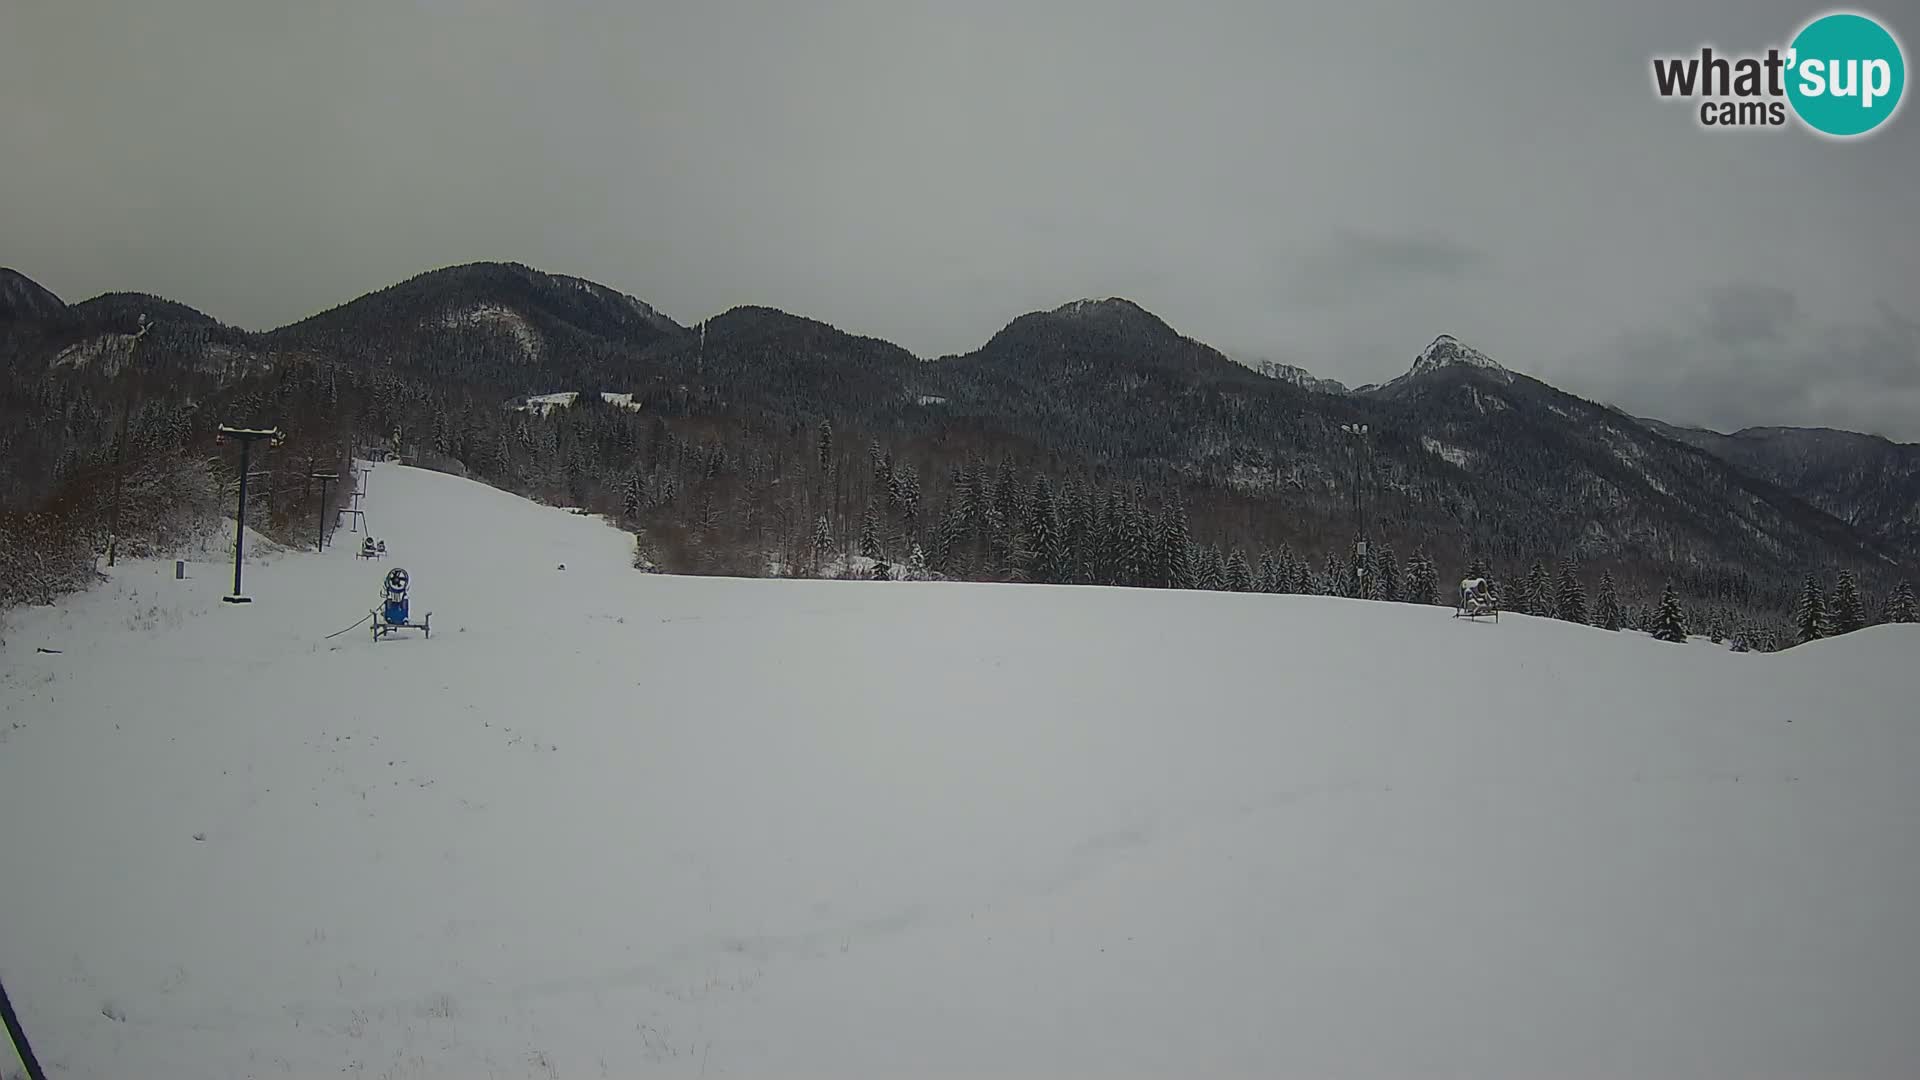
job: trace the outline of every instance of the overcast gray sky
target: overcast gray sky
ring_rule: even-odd
[[[1390,378],[1436,333],[1453,333],[1514,368],[1634,410],[1684,422],[1833,424],[1920,441],[1920,112],[1911,104],[1870,140],[1839,144],[1796,131],[1707,134],[1686,105],[1655,99],[1647,65],[1652,54],[1781,45],[1817,8],[1778,0],[1635,0],[1551,7],[1527,0],[1351,0],[1315,6],[1216,0],[722,0],[508,3],[491,0],[170,0],[3,0],[0,9],[0,258],[73,301],[106,290],[155,291],[251,329],[273,327],[438,265],[494,258],[589,277],[637,295],[686,323],[743,302],[777,305],[932,356],[974,348],[1015,315],[1085,296],[1127,295],[1190,335],[1247,359],[1281,359],[1354,384]],[[1870,6],[1905,39],[1913,66],[1920,2]]]

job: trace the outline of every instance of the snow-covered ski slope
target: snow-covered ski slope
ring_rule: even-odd
[[[350,533],[325,555],[284,555],[247,570],[248,607],[221,605],[229,568],[134,563],[63,609],[15,613],[0,666],[0,972],[52,1077],[175,1080],[256,1077],[1031,1077],[1890,1078],[1920,1075],[1920,642],[1914,627],[1884,627],[1769,657],[1514,617],[1474,626],[1442,610],[1317,598],[1046,587],[684,579],[633,572],[628,538],[603,524],[445,476],[384,464],[369,478],[368,519],[392,557],[357,561]],[[389,566],[412,572],[415,614],[433,610],[433,639],[323,638],[368,612]]]

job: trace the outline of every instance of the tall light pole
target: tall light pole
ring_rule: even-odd
[[[250,602],[250,598],[243,595],[241,589],[243,555],[250,453],[252,444],[264,440],[276,446],[284,442],[284,434],[277,429],[249,429],[222,425],[217,430],[216,442],[223,444],[229,439],[238,441],[241,447],[239,493],[239,501],[236,523],[234,578],[232,594],[221,597],[224,602],[237,604]]]
[[[1366,565],[1368,553],[1367,524],[1361,486],[1362,482],[1361,463],[1362,456],[1370,452],[1370,429],[1368,424],[1342,424],[1340,429],[1345,435],[1354,440],[1354,475],[1352,493],[1355,536],[1355,575],[1359,594],[1363,599],[1366,595]]]
[[[128,420],[131,407],[134,374],[133,361],[138,344],[151,327],[146,314],[139,315],[139,329],[129,342],[127,369],[121,374],[126,383],[116,433],[115,470],[107,551],[107,566],[115,565],[126,446]]]

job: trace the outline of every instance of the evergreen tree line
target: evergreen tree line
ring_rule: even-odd
[[[233,461],[210,444],[218,422],[278,424],[292,439],[257,465],[252,520],[298,541],[319,514],[312,470],[342,471],[351,448],[379,443],[426,465],[476,477],[531,497],[602,512],[636,532],[644,564],[676,572],[931,578],[1333,595],[1419,603],[1452,603],[1457,579],[1443,564],[1492,580],[1505,608],[1611,628],[1670,633],[1672,626],[1755,649],[1775,648],[1883,619],[1911,618],[1911,586],[1887,582],[1882,602],[1869,605],[1850,570],[1819,590],[1818,618],[1806,625],[1804,590],[1727,570],[1678,571],[1672,588],[1654,592],[1647,567],[1605,567],[1597,578],[1576,560],[1519,562],[1525,539],[1502,534],[1481,547],[1515,573],[1496,572],[1473,537],[1440,539],[1383,504],[1375,518],[1381,531],[1361,558],[1318,505],[1240,498],[1232,492],[1036,454],[963,429],[908,435],[891,451],[874,434],[779,418],[664,417],[583,395],[571,409],[516,410],[485,394],[425,382],[391,369],[300,358],[236,382],[196,382],[193,401],[158,385],[111,384],[98,380],[10,379],[0,403],[18,423],[5,437],[33,446],[44,481],[15,466],[0,477],[16,493],[0,519],[0,549],[42,558],[65,551],[59,572],[16,573],[12,602],[58,593],[103,549],[109,503],[102,477],[142,471],[175,485],[135,484],[140,496],[204,508],[231,502]],[[125,534],[137,550],[140,529],[173,519],[151,500]],[[189,496],[185,476],[203,476],[216,497]]]

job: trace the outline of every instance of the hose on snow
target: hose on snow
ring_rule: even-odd
[[[368,616],[364,617],[352,625],[334,633],[326,636],[326,639],[330,639],[340,636],[353,630],[364,624],[374,616],[371,611]]]

